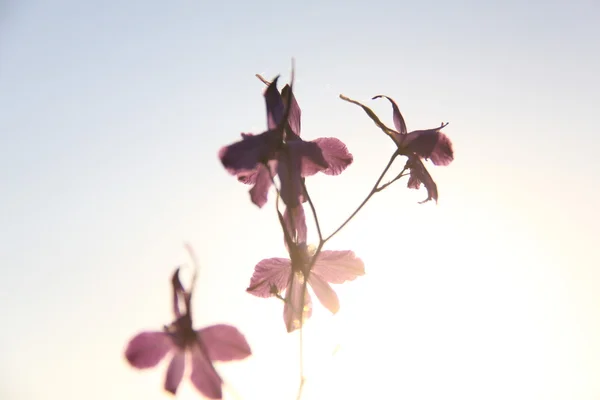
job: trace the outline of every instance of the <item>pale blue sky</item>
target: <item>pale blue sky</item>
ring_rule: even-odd
[[[0,311],[4,325],[0,333],[0,398],[8,400],[167,399],[161,389],[164,367],[148,373],[133,372],[123,361],[122,351],[128,339],[140,329],[155,329],[170,321],[169,278],[174,266],[187,260],[182,241],[192,242],[202,265],[194,306],[196,325],[230,322],[244,331],[255,353],[251,360],[218,367],[244,399],[294,399],[297,381],[297,337],[285,334],[281,304],[244,293],[254,266],[262,258],[285,255],[271,200],[262,211],[250,203],[246,188],[225,172],[215,155],[220,147],[239,138],[239,132],[261,132],[266,123],[262,93],[264,87],[253,74],[289,77],[290,57],[296,57],[297,96],[303,111],[303,134],[307,138],[338,136],[355,156],[355,163],[339,177],[316,177],[308,181],[327,233],[332,231],[363,198],[394,148],[359,108],[338,99],[339,93],[364,101],[381,92],[396,99],[411,131],[451,121],[445,131],[455,143],[455,162],[444,168],[429,167],[440,191],[439,206],[416,204],[427,195],[398,185],[379,195],[331,245],[331,249],[352,249],[366,261],[367,276],[340,289],[341,313],[333,319],[320,309],[307,327],[307,399],[384,394],[386,398],[597,399],[600,395],[600,299],[598,118],[600,81],[600,7],[597,1],[493,2],[459,1],[392,2],[372,1],[236,2],[182,1],[79,2],[7,1],[0,7]],[[369,102],[384,120],[392,122],[388,102]],[[185,382],[180,399],[197,398]],[[337,344],[341,350],[330,362],[327,356]]]

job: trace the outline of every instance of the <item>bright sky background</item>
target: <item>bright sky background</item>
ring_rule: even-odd
[[[129,368],[122,355],[127,341],[140,330],[157,329],[171,321],[169,279],[175,265],[188,261],[182,242],[192,242],[202,265],[193,307],[197,327],[219,322],[234,324],[244,332],[255,354],[247,361],[216,366],[240,397],[225,392],[228,399],[294,400],[298,381],[298,336],[286,334],[279,301],[255,298],[245,292],[255,264],[263,258],[286,255],[271,201],[261,211],[249,202],[248,189],[226,173],[217,159],[218,148],[239,138],[239,132],[261,132],[267,126],[261,84],[253,75],[289,77],[290,59],[295,56],[304,138],[335,136],[346,142],[356,162],[337,178],[318,176],[307,181],[326,232],[330,232],[363,200],[394,147],[358,107],[337,99],[340,93],[362,101],[382,92],[396,99],[411,130],[434,127],[444,120],[455,148],[455,161],[448,167],[428,166],[441,192],[439,204],[417,205],[427,194],[406,189],[404,181],[378,195],[328,248],[354,250],[366,262],[367,276],[338,288],[342,310],[333,319],[319,304],[306,328],[306,399],[425,399],[600,399],[600,298],[598,113],[600,84],[600,4],[595,0],[521,2],[369,1],[236,2],[180,1],[64,1],[4,1],[0,9],[0,288],[0,397],[4,400],[168,400],[162,387],[166,365],[142,373]],[[368,103],[391,125],[391,106],[382,100]],[[200,398],[186,379],[177,398]]]

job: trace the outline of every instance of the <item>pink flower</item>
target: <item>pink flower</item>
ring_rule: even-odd
[[[210,326],[197,330],[193,330],[190,312],[191,291],[185,291],[178,277],[179,269],[172,276],[173,294],[173,307],[176,320],[161,331],[147,331],[139,333],[130,340],[125,351],[125,357],[132,366],[139,369],[145,369],[154,367],[169,354],[171,355],[164,385],[164,389],[171,394],[175,394],[184,374],[186,365],[186,354],[191,365],[190,379],[193,385],[205,396],[212,399],[222,399],[222,380],[213,365],[213,361],[224,361],[241,360],[251,355],[251,350],[245,338],[237,328],[229,325],[221,324]],[[184,311],[180,312],[180,303],[183,303]]]
[[[287,248],[291,259],[281,258],[271,258],[260,261],[256,266],[247,291],[252,294],[259,297],[268,297],[280,294],[285,291],[284,320],[287,331],[291,332],[301,327],[301,321],[310,317],[312,313],[312,304],[310,295],[307,291],[303,293],[304,281],[308,275],[308,284],[320,302],[334,314],[339,310],[339,299],[330,284],[340,284],[347,281],[351,281],[365,273],[363,261],[351,251],[338,251],[324,250],[319,253],[311,270],[307,270],[314,255],[306,244],[306,224],[303,208],[300,203],[296,208],[287,208],[284,219],[292,244]]]
[[[453,160],[453,151],[452,144],[449,138],[443,133],[440,130],[447,125],[443,124],[437,128],[407,132],[407,128],[404,120],[395,101],[389,97],[384,95],[377,95],[372,99],[382,98],[386,98],[391,102],[393,109],[393,121],[397,132],[392,131],[392,137],[397,145],[401,155],[410,156],[414,154],[424,159],[430,159],[434,165],[443,166],[450,164]]]
[[[277,77],[268,86],[264,94],[267,111],[268,130],[258,135],[243,133],[242,140],[222,148],[219,152],[219,157],[226,170],[237,177],[240,182],[253,185],[250,194],[252,202],[260,208],[266,204],[273,177],[278,175],[281,183],[281,195],[285,204],[292,207],[305,200],[302,192],[298,189],[301,185],[301,178],[310,176],[320,172],[329,175],[337,175],[353,162],[353,157],[343,142],[335,138],[321,138],[311,141],[305,141],[300,138],[301,112],[288,84],[284,87],[281,93],[277,90]],[[286,122],[285,120],[285,106],[289,101],[290,107]]]
[[[431,200],[438,201],[438,192],[436,184],[427,170],[421,159],[430,159],[434,165],[445,166],[449,164],[453,161],[453,150],[451,141],[445,134],[440,131],[446,125],[442,124],[440,127],[432,129],[407,132],[406,124],[395,101],[387,96],[379,95],[372,98],[386,98],[391,102],[393,109],[393,121],[397,132],[387,128],[392,138],[397,145],[400,154],[409,157],[405,167],[410,171],[410,175],[407,185],[408,188],[415,189],[419,189],[422,183],[426,188],[428,195],[426,199],[420,202],[421,204]]]

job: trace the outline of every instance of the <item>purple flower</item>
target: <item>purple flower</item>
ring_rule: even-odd
[[[222,399],[222,380],[213,365],[213,361],[224,361],[241,360],[251,355],[251,350],[245,338],[239,330],[233,326],[222,324],[210,326],[197,330],[193,330],[190,312],[191,291],[185,291],[179,279],[179,268],[172,276],[173,296],[173,308],[176,320],[161,331],[147,331],[139,333],[130,340],[125,351],[125,357],[132,366],[139,369],[145,369],[154,367],[170,353],[171,359],[167,370],[164,389],[171,394],[175,394],[183,377],[186,365],[186,353],[190,355],[188,361],[191,365],[190,379],[194,386],[205,396],[212,399]],[[180,303],[184,305],[184,311],[180,312]]]
[[[406,124],[395,101],[390,97],[383,95],[377,95],[372,99],[383,98],[388,99],[392,105],[393,111],[393,120],[396,131],[391,130],[391,136],[397,145],[400,154],[409,157],[405,167],[410,171],[410,176],[407,184],[408,188],[419,189],[422,182],[428,193],[428,197],[419,203],[424,203],[430,200],[438,201],[438,195],[437,186],[425,167],[421,159],[430,159],[434,165],[446,166],[453,161],[453,150],[451,141],[445,134],[440,131],[446,125],[442,124],[437,128],[407,132]]]
[[[347,281],[351,281],[365,273],[363,261],[351,251],[338,251],[324,250],[319,253],[310,271],[308,269],[314,253],[306,243],[306,225],[303,207],[300,203],[296,208],[287,208],[283,218],[289,235],[291,244],[288,248],[290,258],[271,258],[260,261],[256,266],[247,291],[252,294],[259,297],[268,297],[280,294],[285,291],[284,320],[288,333],[301,327],[301,321],[310,317],[312,313],[312,304],[310,294],[306,291],[303,295],[304,281],[308,275],[308,284],[320,302],[334,314],[339,310],[339,299],[330,284],[339,284]]]
[[[449,164],[453,161],[453,150],[451,140],[444,134],[440,130],[448,124],[444,124],[436,128],[424,130],[419,130],[408,133],[406,125],[397,105],[394,100],[387,96],[383,95],[377,95],[372,99],[385,98],[391,102],[393,109],[393,121],[397,132],[392,131],[392,137],[396,143],[402,155],[410,156],[415,154],[424,159],[431,159],[434,165],[445,166]]]
[[[301,111],[289,85],[285,86],[281,93],[277,90],[277,76],[268,86],[264,94],[267,112],[268,131],[257,135],[242,133],[242,140],[222,148],[218,154],[224,167],[241,182],[253,185],[250,191],[251,201],[259,207],[266,205],[269,190],[274,176],[279,176],[283,201],[287,205],[293,207],[304,201],[301,179],[321,172],[328,175],[337,175],[353,162],[353,157],[343,142],[335,138],[321,138],[311,141],[305,141],[300,138],[301,124]],[[289,111],[286,117],[285,104],[289,104]]]

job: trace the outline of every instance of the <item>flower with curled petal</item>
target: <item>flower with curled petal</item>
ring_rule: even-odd
[[[449,124],[442,124],[436,128],[408,132],[405,121],[395,101],[390,97],[383,95],[374,96],[373,99],[384,98],[388,99],[392,105],[393,111],[393,120],[396,130],[387,127],[370,108],[341,94],[341,99],[360,106],[381,130],[393,140],[397,147],[397,155],[405,155],[408,159],[404,169],[409,170],[410,176],[407,186],[414,189],[419,189],[422,183],[428,192],[428,198],[419,203],[424,203],[430,200],[438,201],[438,193],[437,186],[421,160],[430,160],[435,166],[447,166],[453,161],[454,155],[452,143],[448,137],[440,130]]]
[[[260,261],[256,266],[247,291],[258,297],[280,296],[285,291],[284,306],[284,320],[288,333],[302,327],[302,322],[312,315],[312,304],[310,295],[307,291],[303,293],[305,279],[320,302],[334,314],[340,309],[339,300],[337,295],[330,285],[353,280],[357,277],[365,274],[363,261],[350,250],[342,251],[323,250],[319,252],[310,269],[315,250],[306,244],[307,229],[303,207],[301,203],[296,208],[287,208],[283,218],[285,227],[289,238],[286,242],[290,258],[270,258]]]
[[[267,111],[267,122],[269,130],[258,135],[243,133],[242,140],[222,148],[219,152],[219,157],[226,170],[237,177],[240,182],[253,185],[250,191],[251,202],[262,208],[267,201],[268,193],[275,176],[279,176],[281,187],[281,197],[285,204],[292,207],[305,200],[301,187],[303,178],[321,172],[328,175],[338,175],[353,162],[353,157],[343,142],[336,138],[329,137],[306,141],[300,138],[301,110],[294,96],[290,85],[286,85],[280,93],[277,89],[277,76],[268,86],[264,94]]]
[[[212,363],[216,361],[230,361],[243,359],[251,355],[251,350],[243,334],[236,328],[230,325],[222,324],[213,325],[197,330],[193,329],[190,311],[191,292],[184,289],[179,279],[179,267],[172,276],[173,297],[173,309],[176,320],[161,331],[144,331],[134,336],[129,342],[125,351],[125,357],[131,366],[140,369],[145,369],[154,367],[170,353],[171,359],[167,370],[164,389],[171,394],[175,395],[182,380],[186,367],[186,355],[190,355],[188,361],[191,365],[190,381],[205,396],[212,399],[221,399],[223,382]],[[183,304],[183,311],[179,308]]]

